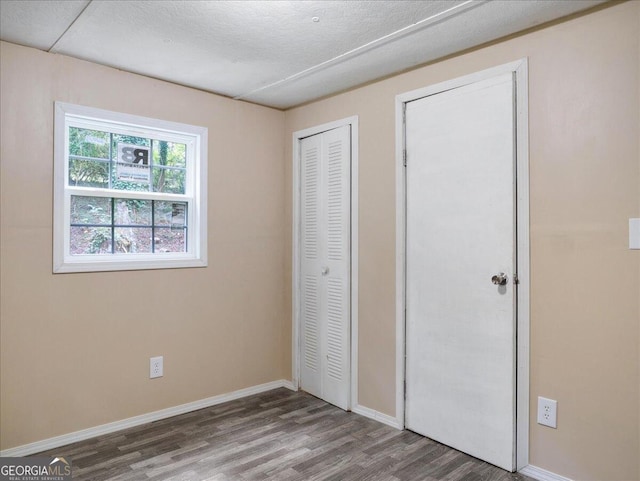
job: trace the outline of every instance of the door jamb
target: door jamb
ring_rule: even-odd
[[[358,278],[358,115],[293,132],[293,189],[292,289],[292,382],[294,390],[299,390],[300,372],[300,302],[301,295],[300,280],[300,238],[301,232],[300,211],[300,141],[304,138],[347,125],[351,126],[350,139],[351,146],[350,189],[350,228],[351,232],[350,241],[350,324],[349,329],[350,337],[349,348],[350,352],[349,373],[349,388],[347,409],[350,410],[357,405],[358,381]]]
[[[405,290],[406,274],[406,172],[404,164],[405,138],[405,107],[408,102],[510,72],[515,75],[516,100],[516,160],[517,218],[517,272],[519,280],[517,302],[517,317],[516,422],[516,459],[514,465],[518,471],[528,465],[529,427],[529,346],[530,304],[529,177],[528,118],[528,58],[519,60],[447,81],[401,94],[396,96],[396,418],[398,425],[405,428],[405,346],[406,294]]]

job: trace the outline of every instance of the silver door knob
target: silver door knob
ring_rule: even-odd
[[[326,266],[322,268],[321,272],[323,276],[326,276],[329,272],[329,267]]]
[[[492,276],[491,280],[493,284],[498,285],[506,285],[508,280],[508,278],[506,274],[502,272],[498,274],[493,276]]]

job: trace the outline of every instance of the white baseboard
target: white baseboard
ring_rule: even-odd
[[[292,381],[285,380],[281,381],[283,382],[282,387],[286,388],[293,391],[298,391],[298,390],[295,386]]]
[[[360,405],[356,405],[352,408],[352,412],[377,421],[395,428],[402,430],[403,428],[398,420],[394,417]]]
[[[535,479],[541,481],[572,481],[571,479],[546,470],[532,465],[528,465],[518,471],[519,473]]]
[[[20,446],[0,451],[0,457],[20,457],[48,450],[109,433],[182,414],[227,402],[282,387],[294,390],[292,382],[285,380],[279,380],[200,400],[125,419],[62,435]]]

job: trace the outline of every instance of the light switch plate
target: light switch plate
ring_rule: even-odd
[[[629,218],[629,249],[640,249],[640,218]]]

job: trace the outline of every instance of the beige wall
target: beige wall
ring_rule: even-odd
[[[62,56],[4,43],[0,46],[1,124],[1,272],[0,441],[4,449],[283,378],[284,260],[284,228],[283,113]],[[55,100],[209,127],[209,264],[208,268],[52,275],[52,221],[53,105]],[[166,373],[162,379],[148,380],[149,356],[164,355]]]
[[[628,218],[640,216],[639,90],[640,2],[631,2],[609,8],[477,50],[286,112],[286,158],[291,159],[291,132],[353,115],[359,115],[359,372],[359,403],[390,415],[395,415],[395,220],[394,100],[397,94],[525,57],[529,57],[531,229],[531,382],[530,463],[577,480],[639,480],[639,397],[640,251],[628,251]],[[558,430],[538,426],[534,420],[537,395],[558,399]],[[287,161],[286,200],[291,200],[291,161]],[[290,259],[290,234],[286,234],[286,260]],[[287,219],[291,217],[291,206],[288,202]]]

